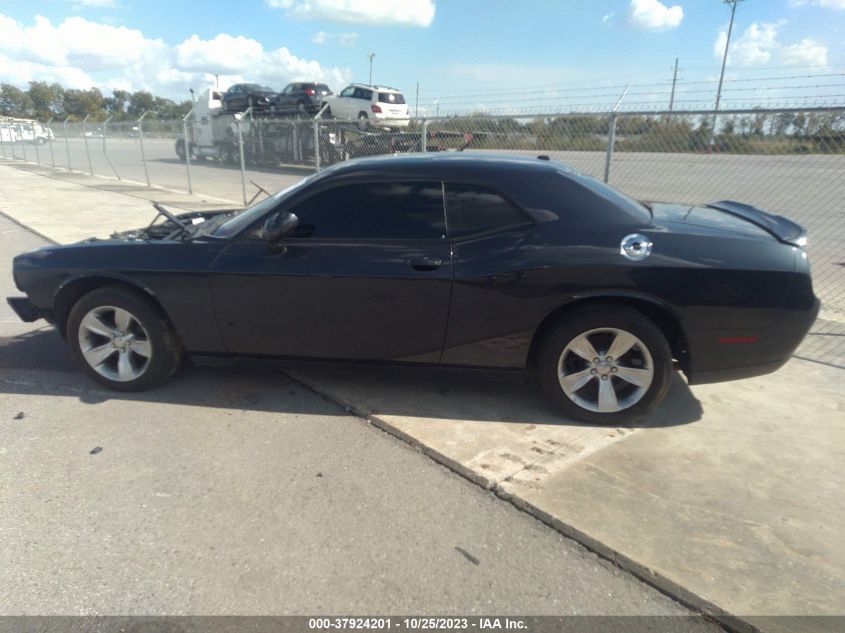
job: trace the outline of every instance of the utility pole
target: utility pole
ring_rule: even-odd
[[[369,80],[368,85],[372,85],[372,74],[373,58],[375,57],[375,53],[371,52],[368,54],[369,62]]]
[[[719,107],[724,77],[732,32],[737,5],[745,0],[722,0],[722,2],[731,6],[731,15],[724,53],[714,110],[712,122],[711,140],[710,144],[711,146],[715,143],[716,129],[716,123]]]
[[[675,61],[672,86],[669,107],[670,117],[673,110],[674,101],[678,70],[678,65],[679,59],[676,57]]]

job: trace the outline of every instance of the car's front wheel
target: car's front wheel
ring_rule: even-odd
[[[638,420],[655,408],[664,399],[669,387],[672,368],[672,354],[666,339],[652,321],[636,310],[623,307],[595,307],[579,310],[563,320],[543,340],[537,364],[541,384],[548,395],[557,402],[568,416],[589,423],[618,425]]]
[[[124,391],[137,391],[151,388],[166,381],[178,368],[181,357],[181,348],[170,324],[153,303],[139,293],[120,286],[105,286],[84,295],[71,309],[66,325],[67,339],[73,355],[84,371],[101,384],[113,389]]]

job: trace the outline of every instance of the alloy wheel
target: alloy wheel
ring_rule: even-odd
[[[152,355],[152,346],[147,331],[137,317],[125,309],[113,306],[99,306],[88,311],[79,323],[78,334],[79,348],[84,359],[93,370],[109,380],[121,382],[126,382],[138,379],[144,374],[149,366]]]
[[[648,347],[636,336],[625,330],[609,327],[589,330],[580,334],[570,341],[561,354],[558,363],[558,378],[561,388],[567,397],[580,407],[589,411],[600,413],[613,413],[630,408],[642,399],[648,391],[654,379],[654,363]]]

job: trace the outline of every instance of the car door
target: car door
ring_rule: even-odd
[[[356,88],[354,95],[354,103],[352,111],[349,116],[357,119],[361,112],[363,112],[368,118],[371,112],[371,102],[374,91],[363,88]]]
[[[333,115],[336,118],[340,118],[345,119],[352,118],[352,114],[350,114],[354,109],[356,101],[354,97],[356,89],[354,86],[348,86],[334,99],[331,106]]]
[[[451,250],[446,234],[440,182],[382,181],[336,185],[285,203],[282,211],[291,211],[299,217],[299,227],[279,244],[268,244],[254,227],[239,238],[214,262],[212,278],[216,314],[227,350],[236,354],[376,361],[439,362],[449,307],[451,280]]]
[[[294,101],[293,97],[295,92],[297,91],[298,85],[289,83],[278,97],[278,104],[283,111],[288,112],[294,108]]]
[[[229,89],[226,94],[226,107],[230,110],[237,110],[243,108],[243,105],[245,98],[242,92],[242,86],[236,85]]]
[[[544,240],[532,218],[501,194],[487,186],[446,182],[445,186],[448,228],[453,247],[453,283],[449,322],[441,362],[445,364],[486,366],[503,368],[520,367],[524,362],[528,344],[536,326],[534,301],[546,301],[542,293],[537,294],[527,271],[545,266],[537,258]]]

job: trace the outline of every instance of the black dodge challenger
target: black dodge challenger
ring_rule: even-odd
[[[814,321],[819,303],[813,293],[803,228],[788,220],[733,201],[699,206],[637,202],[594,179],[548,159],[465,153],[440,154],[351,160],[317,173],[245,210],[174,214],[156,204],[162,220],[144,228],[75,244],[47,247],[14,258],[14,280],[27,297],[8,299],[23,320],[48,319],[65,336],[81,368],[102,384],[120,390],[144,390],[170,378],[185,356],[195,363],[218,364],[249,359],[289,363],[368,363],[492,370],[517,376],[532,372],[568,416],[590,422],[619,424],[643,416],[665,397],[673,368],[680,368],[692,384],[738,379],[774,371],[786,362]]]

